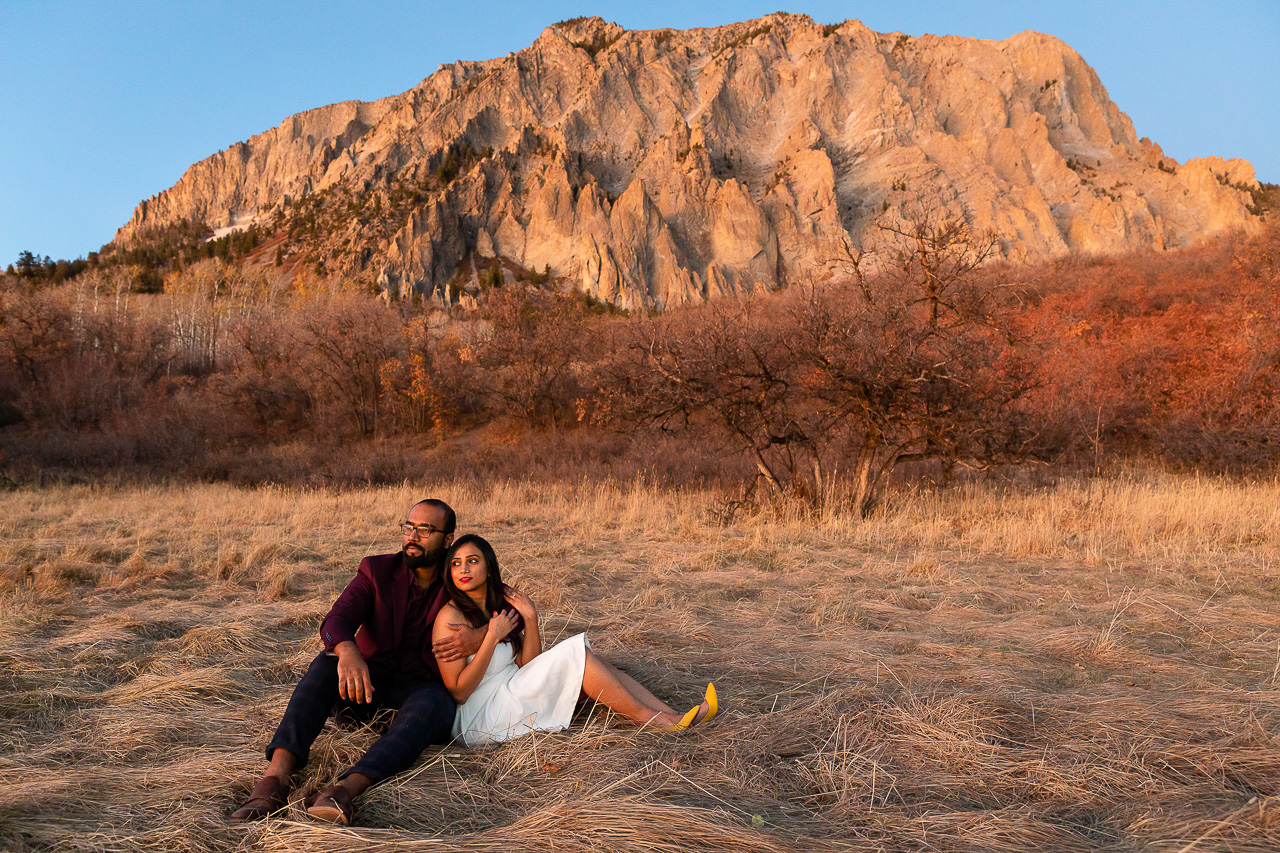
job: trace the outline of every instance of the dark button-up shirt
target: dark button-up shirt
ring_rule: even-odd
[[[378,664],[401,674],[420,678],[438,676],[438,668],[431,650],[434,617],[440,608],[431,609],[441,591],[441,583],[437,578],[426,588],[419,587],[416,582],[409,585],[409,598],[400,642],[394,652],[385,656]],[[431,661],[431,665],[426,664],[427,659]]]

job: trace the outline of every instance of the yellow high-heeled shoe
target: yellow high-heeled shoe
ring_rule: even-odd
[[[698,724],[706,723],[718,714],[718,697],[713,683],[709,683],[703,699],[709,707],[706,715],[700,720],[694,721],[701,708],[701,703],[691,708],[681,719],[679,723],[669,729],[671,731],[684,731]]]
[[[697,705],[690,709],[681,719],[677,724],[667,730],[679,732],[685,731],[694,725],[694,719],[701,706]]]
[[[718,713],[718,697],[713,683],[709,683],[704,697],[709,709],[707,714],[699,723],[706,723],[713,719]]]

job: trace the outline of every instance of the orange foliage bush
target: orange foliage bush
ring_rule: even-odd
[[[1138,450],[1181,464],[1221,468],[1255,467],[1273,463],[1280,451],[1280,413],[1277,404],[1277,357],[1280,347],[1277,264],[1280,229],[1272,225],[1260,237],[1227,239],[1204,249],[1085,262],[1068,261],[1045,273],[1042,297],[1023,314],[1023,323],[1037,344],[1040,387],[1033,400],[1038,421],[1059,449]]]

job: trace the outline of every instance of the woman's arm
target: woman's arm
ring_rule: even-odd
[[[460,660],[448,661],[437,659],[443,683],[457,703],[464,703],[482,680],[496,646],[515,626],[515,615],[508,610],[493,616],[488,623],[485,636],[471,661]],[[450,603],[442,610],[433,628],[433,639],[439,639],[443,632],[449,632],[448,621],[465,621],[465,617]]]
[[[511,587],[507,587],[505,593],[506,600],[520,613],[524,620],[525,633],[520,654],[516,661],[519,666],[524,666],[540,654],[541,646],[537,610],[532,600],[525,594]]]

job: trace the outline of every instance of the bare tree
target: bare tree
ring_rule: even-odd
[[[799,498],[819,507],[835,493],[840,468],[853,474],[840,482],[861,514],[871,511],[890,471],[905,461],[932,459],[979,468],[1022,456],[1030,438],[1016,404],[1031,386],[1031,374],[1012,334],[1013,290],[1003,278],[983,268],[993,249],[990,240],[975,236],[960,222],[922,219],[885,228],[886,244],[879,248],[875,273],[867,255],[851,252],[844,274],[832,281],[742,302],[723,302],[636,322],[628,351],[615,365],[615,417],[620,421],[686,429],[718,427],[732,444],[747,453],[777,499]]]
[[[855,499],[864,514],[871,509],[888,474],[902,462],[931,460],[977,468],[1024,458],[1034,438],[1018,403],[1034,385],[1032,366],[1015,333],[1013,319],[1019,304],[1019,293],[1007,270],[989,268],[997,243],[991,234],[974,234],[964,222],[923,211],[906,222],[882,227],[887,240],[876,249],[879,271],[868,274],[867,256],[851,253],[846,275],[832,283],[822,297],[809,300],[800,328],[810,333],[799,358],[808,358],[826,378],[823,389],[848,410],[857,446],[853,461]]]
[[[638,320],[631,326],[631,344],[612,365],[608,403],[616,422],[626,425],[650,424],[666,430],[719,430],[732,445],[748,453],[757,471],[776,498],[787,499],[798,494],[818,502],[823,488],[822,461],[826,448],[842,419],[839,412],[821,404],[810,377],[790,353],[795,327],[783,306],[775,300],[719,301],[703,307]]]
[[[574,419],[576,405],[583,392],[583,363],[597,356],[599,351],[592,342],[598,331],[588,308],[578,300],[528,287],[511,286],[491,295],[483,310],[488,334],[475,336],[467,351],[482,373],[485,388],[497,409],[532,424],[564,423]]]
[[[381,302],[360,296],[334,298],[319,305],[312,305],[301,325],[300,338],[307,357],[302,369],[311,387],[312,398],[322,404],[328,402],[344,414],[360,436],[373,436],[379,432],[383,368],[387,361],[398,356],[396,349],[399,327],[399,317]]]

